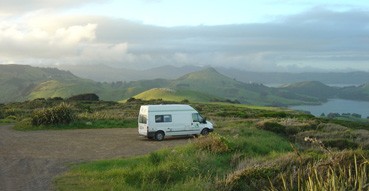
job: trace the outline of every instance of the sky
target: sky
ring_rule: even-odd
[[[364,0],[347,1],[341,0],[294,0],[260,0],[256,1],[242,0],[98,0],[0,0],[0,64],[58,65],[99,64],[120,68],[145,69],[167,65],[181,66],[188,65],[234,68],[250,71],[275,71],[292,72],[315,71],[349,71],[356,70],[369,71],[369,2]]]

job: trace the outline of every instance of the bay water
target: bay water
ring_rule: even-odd
[[[330,113],[340,113],[338,114],[347,113],[356,113],[362,115],[362,118],[367,118],[369,115],[369,102],[363,101],[358,101],[339,99],[329,99],[327,102],[320,105],[303,105],[287,107],[290,109],[297,110],[301,110],[308,111],[315,116],[320,116],[323,112],[326,115]]]

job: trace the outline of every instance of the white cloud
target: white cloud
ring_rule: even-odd
[[[339,67],[343,68],[348,67],[347,63],[351,62],[349,67],[369,70],[369,66],[363,69],[368,59],[367,52],[369,52],[369,30],[367,22],[369,18],[368,12],[360,10],[354,10],[337,12],[321,9],[314,9],[301,14],[280,18],[276,21],[271,23],[207,26],[159,27],[121,19],[114,19],[96,16],[55,14],[47,10],[39,10],[27,13],[15,21],[11,19],[0,21],[0,62],[18,62],[31,64],[36,63],[84,64],[97,63],[123,67],[148,68],[167,64],[178,65],[194,64],[203,65],[234,67],[258,71],[262,70],[275,71],[287,68],[294,69],[298,66],[307,66],[329,68]]]
[[[1,0],[0,3],[0,16],[16,16],[20,14],[24,14],[26,12],[30,12],[38,10],[46,9],[61,10],[71,7],[76,7],[80,6],[85,5],[88,3],[97,3],[106,2],[110,0]]]

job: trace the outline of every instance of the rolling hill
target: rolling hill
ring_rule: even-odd
[[[49,97],[53,97],[54,93],[51,93],[51,91],[57,91],[61,86],[56,86],[57,82],[62,83],[64,87],[68,84],[79,84],[83,81],[85,83],[81,83],[80,87],[85,87],[87,83],[93,83],[93,81],[87,80],[83,80],[73,75],[72,73],[52,68],[40,68],[23,65],[0,65],[0,102],[22,101],[36,97],[40,97],[37,92],[42,92],[43,95]],[[47,89],[53,89],[50,91],[45,91],[41,88],[44,87]],[[53,88],[48,88],[46,87],[52,84]],[[35,89],[39,89],[39,91],[34,92]],[[33,96],[29,95],[33,94]]]
[[[169,65],[166,65],[154,68],[142,70],[129,69],[125,68],[115,68],[108,66],[100,64],[101,65],[64,65],[52,66],[58,68],[58,69],[71,71],[74,74],[80,77],[90,79],[96,81],[102,82],[106,82],[127,81],[125,82],[144,80],[151,80],[159,78],[166,79],[174,79],[189,73],[197,71],[204,69],[205,68],[194,66],[187,66],[177,67]]]
[[[163,79],[145,80],[126,82],[121,81],[109,83],[105,82],[103,83],[77,77],[69,72],[53,68],[41,68],[22,65],[0,65],[0,102],[8,102],[30,100],[37,98],[62,97],[67,98],[73,95],[85,93],[96,93],[103,100],[117,101],[126,99],[134,96],[140,99],[164,99],[179,101],[186,99],[192,101],[201,102],[208,101],[212,99],[224,100],[228,99],[251,105],[268,106],[281,106],[307,104],[318,104],[324,101],[328,98],[339,98],[359,100],[369,100],[369,84],[356,87],[337,88],[328,86],[320,82],[314,81],[290,84],[276,88],[267,87],[261,84],[253,83],[244,83],[228,77],[221,74],[211,67],[200,71],[190,73],[173,80]],[[162,91],[166,89],[174,90],[172,91]]]
[[[159,88],[155,88],[148,90],[137,95],[132,97],[139,99],[146,100],[157,99],[161,99],[169,101],[175,101],[180,102],[184,100],[187,100],[191,102],[208,102],[215,99],[219,100],[223,100],[224,99],[213,95],[212,95],[191,90],[183,89],[160,88]]]
[[[318,81],[305,81],[307,82],[302,82],[284,85],[277,88],[282,89],[299,94],[306,95],[319,98],[320,100],[324,101],[328,98],[330,98],[335,97],[338,93],[340,88],[336,87],[331,87],[324,84]]]
[[[191,65],[177,67],[172,65],[168,65],[142,70],[122,68],[116,68],[108,66],[102,64],[98,65],[89,65],[52,65],[49,67],[55,67],[61,70],[67,70],[80,77],[102,82],[128,81],[149,80],[160,78],[167,79],[176,79],[186,74],[202,70],[208,68]],[[325,84],[358,84],[369,83],[369,73],[360,71],[352,72],[302,72],[298,73],[282,72],[254,72],[231,68],[216,67],[216,70],[221,74],[245,83],[256,82],[254,83],[273,84],[281,84],[296,83],[306,81],[319,81]]]
[[[319,100],[316,98],[303,95],[299,95],[295,93],[288,92],[281,90],[270,88],[260,84],[253,83],[249,84],[237,81],[221,74],[212,68],[207,68],[207,69],[185,75],[177,79],[173,80],[170,84],[170,88],[183,89],[188,89],[213,95],[221,97],[226,99],[237,100],[243,103],[252,105],[271,106],[279,106],[303,104],[318,104]]]

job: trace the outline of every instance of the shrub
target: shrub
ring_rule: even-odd
[[[234,117],[245,118],[249,118],[252,116],[244,111],[223,111],[221,112],[216,113],[217,116],[226,117]]]
[[[333,147],[337,148],[341,150],[346,149],[357,149],[359,145],[357,143],[350,141],[346,139],[332,139],[334,140],[329,140],[323,141],[323,143],[326,147],[330,147],[334,148]]]
[[[32,119],[32,124],[37,126],[41,125],[54,124],[68,124],[74,120],[74,115],[71,106],[63,102],[59,105],[51,108],[45,108],[41,110],[34,111],[31,117]]]
[[[188,99],[184,99],[180,102],[185,103],[189,103],[189,100]]]
[[[96,94],[92,93],[89,93],[85,94],[81,94],[70,97],[69,100],[80,100],[95,101],[99,101],[99,97]]]
[[[208,136],[201,136],[197,139],[195,141],[196,146],[202,150],[208,151],[212,153],[217,154],[226,153],[234,150],[235,148],[235,146],[228,140],[224,137],[218,134],[214,133],[213,133]]]
[[[49,98],[49,100],[53,101],[60,100],[65,100],[61,97],[51,97],[53,98]]]
[[[24,130],[32,127],[32,119],[30,118],[26,118],[21,121],[15,124],[15,129],[22,130]]]
[[[13,115],[10,115],[8,116],[4,119],[13,120],[15,120],[13,121],[17,120],[17,117]]]
[[[264,130],[273,132],[279,134],[286,134],[286,127],[278,123],[274,122],[265,122],[263,126],[261,128]]]
[[[266,185],[270,182],[268,182],[268,178],[272,177],[276,177],[280,172],[281,171],[277,168],[273,167],[253,167],[255,168],[251,168],[240,171],[228,177],[228,178],[225,182],[221,182],[217,185],[219,190],[261,190],[262,185]]]
[[[280,118],[284,118],[292,116],[293,115],[283,112],[264,112],[266,113],[261,113],[257,115],[260,117],[265,117]]]
[[[153,152],[149,154],[149,161],[154,165],[158,165],[163,159],[163,158],[160,154],[156,152]]]

